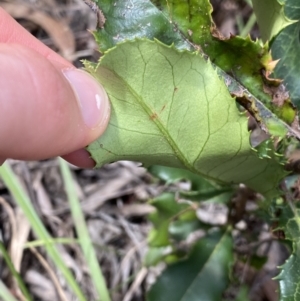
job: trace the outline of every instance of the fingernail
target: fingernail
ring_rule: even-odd
[[[102,86],[90,75],[86,72],[81,70],[75,69],[66,69],[62,71],[64,75],[69,82],[71,86],[77,97],[78,103],[85,123],[88,127],[93,128],[97,127],[106,122],[109,117],[110,111],[110,105],[109,100],[107,94]]]

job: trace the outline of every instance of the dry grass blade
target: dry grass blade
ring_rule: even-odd
[[[7,213],[9,218],[11,229],[11,235],[14,236],[16,232],[17,227],[16,224],[16,220],[15,215],[13,210],[9,204],[4,198],[0,197],[0,205],[2,205]]]
[[[43,257],[35,248],[31,247],[30,249],[31,251],[39,261],[43,267],[44,267],[52,281],[54,285],[61,300],[62,301],[68,301],[68,299],[63,290],[57,277],[46,260]]]
[[[13,290],[20,300],[26,301],[25,295],[28,297],[28,293],[22,280],[19,275],[24,243],[27,241],[27,237],[30,229],[30,227],[24,227],[25,232],[19,232],[20,226],[19,228],[20,222],[24,221],[24,219],[19,220],[15,215],[13,210],[9,204],[4,198],[0,197],[0,203],[5,209],[8,215],[11,227],[11,237],[9,249],[8,253],[6,254],[5,250],[1,247],[3,255],[7,258],[6,260],[8,265],[10,268],[13,278],[11,282],[12,286],[12,290]],[[18,209],[18,215],[23,215]]]
[[[128,301],[132,300],[133,296],[139,288],[141,284],[144,280],[148,272],[148,270],[144,267],[143,267],[138,274],[135,279],[135,280],[130,287],[123,300],[124,301]]]
[[[20,208],[16,208],[16,233],[12,236],[10,248],[10,252],[12,261],[17,271],[20,272],[21,268],[21,263],[23,255],[24,246],[27,241],[30,230],[30,224]]]
[[[10,191],[18,205],[19,205],[30,222],[33,229],[39,238],[46,242],[52,240],[52,239],[39,217],[33,207],[31,201],[7,161],[0,167],[0,175],[3,181]],[[61,257],[60,253],[55,245],[45,243],[45,247],[49,255],[55,263],[57,267],[61,272],[64,276],[69,285],[73,290],[77,297],[81,301],[85,301],[85,298],[81,290],[70,271],[67,268],[64,262]]]

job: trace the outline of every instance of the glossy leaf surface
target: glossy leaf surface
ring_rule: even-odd
[[[232,240],[230,234],[218,231],[199,240],[194,247],[188,259],[169,266],[159,277],[157,281],[150,290],[148,296],[147,301],[210,301],[212,300],[217,301],[222,300],[222,294],[229,282],[229,270],[230,264],[233,259],[232,246]]]
[[[300,108],[300,87],[299,83],[300,73],[300,61],[299,57],[300,49],[299,39],[300,29],[300,21],[299,21],[285,28],[277,35],[272,44],[272,54],[275,60],[280,59],[275,69],[275,75],[278,77],[283,79],[286,87],[290,94],[291,99],[298,109]],[[297,0],[286,0],[284,12],[287,17],[293,20],[300,20],[300,2]]]
[[[189,199],[189,200],[202,201],[227,202],[225,201],[229,200],[234,191],[230,185],[221,186],[209,181],[203,177],[189,171],[185,169],[175,168],[163,166],[154,165],[147,169],[151,174],[159,178],[167,183],[167,184],[182,181],[186,181],[190,182],[191,186],[189,190],[181,190],[180,195]]]
[[[191,49],[192,47],[183,37],[178,31],[174,30],[174,26],[169,21],[163,13],[149,0],[97,0],[98,6],[101,9],[106,20],[103,27],[98,29],[94,34],[98,45],[101,52],[104,52],[117,44],[126,40],[131,40],[138,38],[158,39],[168,45],[173,44],[179,49]]]
[[[300,267],[300,258],[299,254],[300,250],[300,245],[299,241],[296,243],[294,243],[294,251],[293,253],[281,268],[281,273],[275,278],[279,280],[280,292],[280,301],[291,301],[300,300],[300,277],[299,273]]]
[[[300,287],[300,276],[299,272],[300,268],[300,218],[300,210],[296,208],[291,209],[291,207],[289,204],[285,204],[279,212],[279,218],[278,229],[283,230],[285,235],[286,239],[292,242],[293,247],[292,254],[280,268],[281,272],[275,279],[279,280],[280,292],[280,301],[291,301],[298,300],[300,297],[299,291]]]

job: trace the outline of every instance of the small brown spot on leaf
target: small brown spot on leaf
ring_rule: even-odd
[[[150,115],[150,119],[153,120],[157,119],[158,117],[157,113],[155,111],[154,113]]]
[[[166,106],[166,104],[164,104],[160,112],[161,114],[163,112]]]

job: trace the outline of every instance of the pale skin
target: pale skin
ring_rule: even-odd
[[[8,158],[27,160],[36,160],[50,158],[56,156],[61,156],[70,162],[81,167],[90,168],[94,166],[94,161],[90,158],[84,147],[99,137],[105,130],[108,123],[110,112],[109,102],[104,89],[83,71],[79,71],[70,63],[34,38],[4,11],[0,7],[0,127],[0,165]]]

